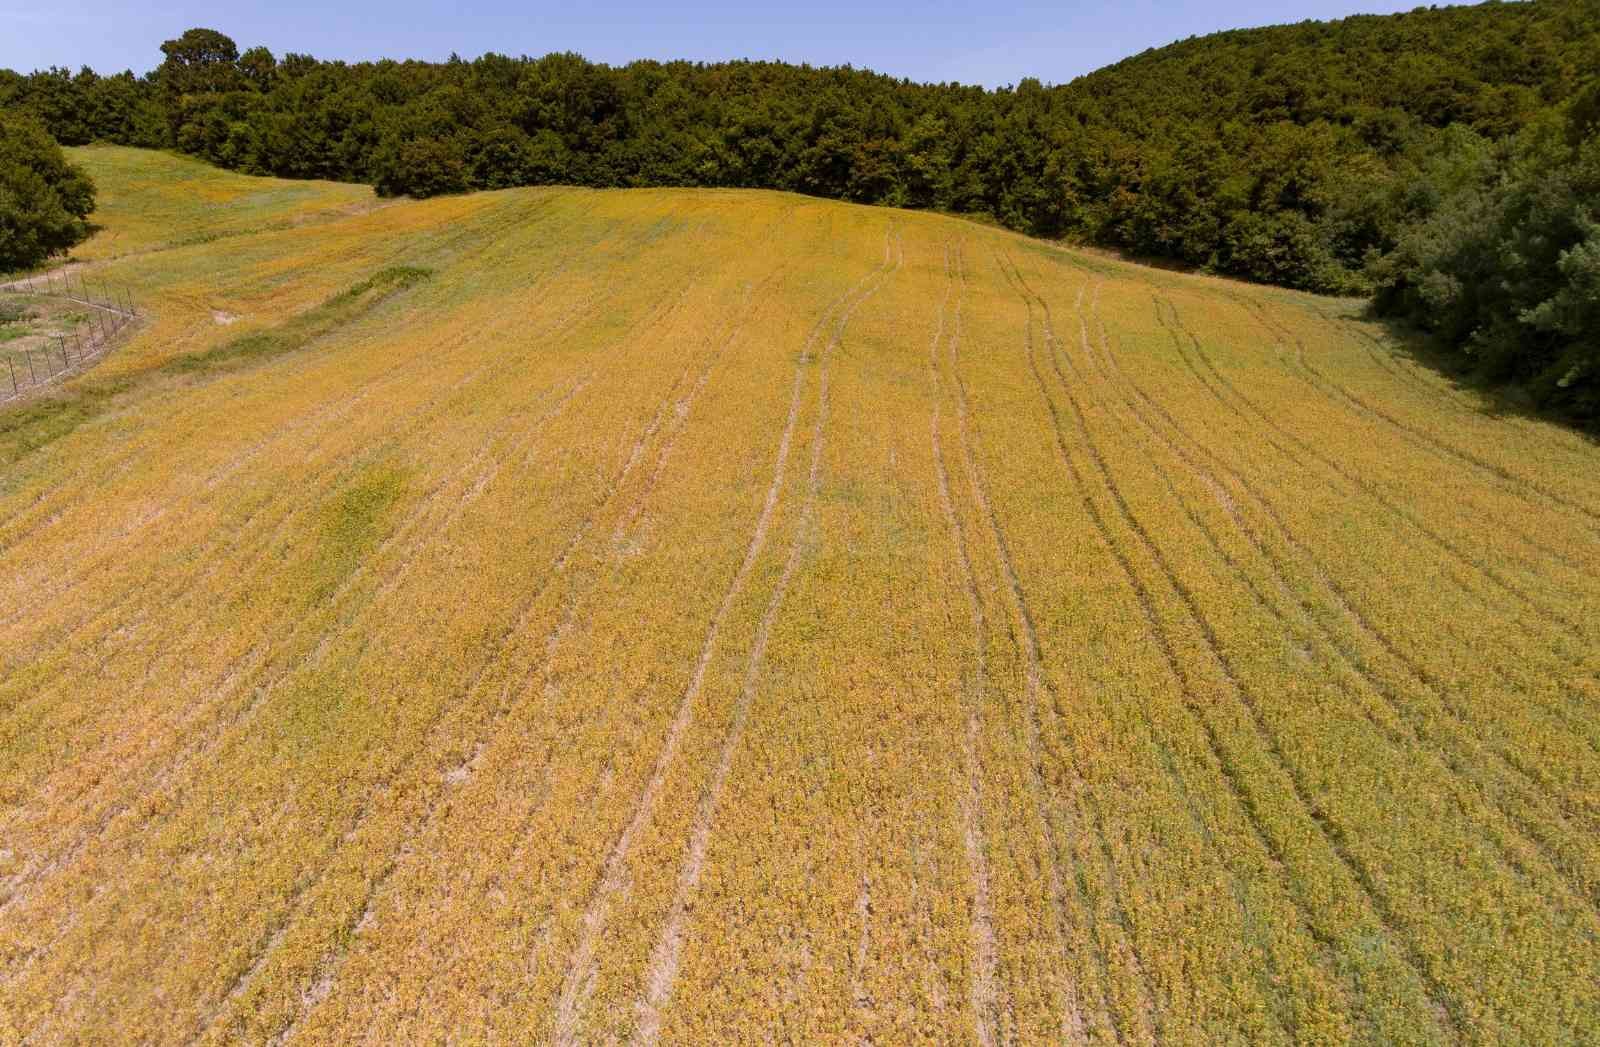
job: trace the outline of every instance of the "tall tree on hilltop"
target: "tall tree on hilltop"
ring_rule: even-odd
[[[238,67],[239,53],[237,46],[231,38],[216,30],[203,28],[191,28],[176,39],[166,41],[160,46],[165,58],[157,73],[160,82],[169,94],[190,94],[230,90],[239,87],[242,78]]]

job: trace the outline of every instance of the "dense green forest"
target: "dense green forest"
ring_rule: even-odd
[[[1597,82],[1569,106],[1564,122],[1533,127],[1497,147],[1464,133],[1430,155],[1415,190],[1428,198],[1401,227],[1396,247],[1375,258],[1368,268],[1376,284],[1375,306],[1380,313],[1405,317],[1430,332],[1456,356],[1455,367],[1495,384],[1523,389],[1536,405],[1600,424],[1600,86]]]
[[[1002,90],[903,81],[861,70],[762,62],[593,64],[574,54],[351,64],[245,49],[215,30],[192,30],[163,45],[164,61],[147,76],[52,69],[26,75],[0,71],[0,106],[33,112],[63,144],[103,141],[177,149],[241,171],[369,182],[381,193],[421,195],[531,184],[768,187],[858,201],[975,214],[1032,234],[1093,242],[1260,281],[1333,293],[1376,293],[1379,306],[1438,331],[1493,377],[1525,383],[1542,401],[1593,410],[1587,367],[1569,345],[1595,340],[1592,308],[1543,305],[1582,283],[1592,231],[1593,124],[1573,115],[1600,56],[1600,0],[1530,0],[1226,32],[1154,49],[1058,87],[1027,80]],[[1498,270],[1484,237],[1527,269],[1516,294],[1491,289],[1462,267]],[[1504,246],[1520,235],[1541,245]],[[1565,185],[1561,203],[1543,187]]]

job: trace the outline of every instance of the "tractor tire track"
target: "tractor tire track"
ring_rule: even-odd
[[[1594,913],[1595,875],[1573,868],[1572,859],[1560,853],[1563,841],[1580,832],[1594,832],[1592,825],[1583,830],[1567,824],[1567,818],[1524,790],[1539,788],[1498,751],[1488,751],[1503,770],[1520,779],[1521,801],[1543,809],[1540,814],[1555,821],[1555,829],[1539,827],[1509,806],[1499,793],[1509,787],[1465,766],[1464,760],[1483,760],[1482,746],[1471,734],[1467,716],[1407,660],[1401,661],[1415,684],[1427,692],[1467,736],[1446,739],[1436,736],[1427,718],[1369,669],[1363,657],[1312,611],[1308,602],[1296,595],[1283,563],[1237,509],[1216,476],[1158,429],[1133,400],[1119,396],[1123,410],[1210,490],[1241,536],[1266,566],[1281,599],[1300,610],[1314,638],[1335,654],[1337,662],[1381,699],[1393,717],[1407,726],[1400,730],[1372,713],[1342,677],[1339,686],[1363,711],[1364,718],[1398,750],[1438,759],[1451,783],[1449,788],[1461,816],[1478,824],[1494,815],[1474,809],[1481,801],[1458,778],[1481,790],[1517,839],[1510,843],[1500,837],[1507,829],[1490,826],[1491,840],[1502,862],[1519,875],[1528,876],[1527,859],[1517,852],[1533,851],[1571,889],[1575,897]],[[1164,469],[1159,472],[1172,500],[1203,535],[1211,551],[1244,582],[1258,608],[1276,620],[1286,636],[1306,629],[1291,621],[1220,541],[1214,529],[1192,509]],[[1083,352],[1096,364],[1107,387],[1113,386],[1109,351],[1102,340],[1103,362],[1086,342]],[[1309,563],[1318,579],[1328,584],[1326,570],[1313,559]],[[1342,594],[1335,601],[1348,610]],[[1222,466],[1238,482],[1239,474]],[[1145,401],[1154,403],[1140,390],[1136,390]],[[1305,547],[1286,535],[1302,552]]]
[[[336,423],[370,396],[396,385],[415,372],[419,364],[457,360],[463,346],[515,324],[515,317],[500,318],[497,327],[464,332],[447,341],[442,347],[420,350],[400,358],[363,381],[340,400],[321,408],[306,424],[323,423],[324,429]],[[557,260],[557,264],[536,274],[526,292],[530,294],[559,277],[578,258],[593,250],[617,229],[617,222],[608,222],[597,228],[594,236],[568,248]],[[550,338],[567,328],[589,309],[607,299],[602,288],[580,298],[575,306],[532,338]],[[238,467],[254,455],[248,450],[212,471],[202,483],[205,490],[213,490],[230,473],[230,466]],[[494,364],[460,380],[449,391],[454,392],[475,378],[508,369],[511,364],[504,358],[497,358]],[[120,474],[127,465],[150,449],[136,446],[120,456],[118,467],[103,470],[105,478]],[[293,426],[282,428],[263,439],[263,451],[302,431]],[[485,244],[469,256],[487,256],[493,244]],[[457,240],[471,239],[466,233]],[[197,409],[192,407],[187,414],[193,415]],[[87,569],[80,574],[93,574]]]
[[[400,525],[393,536],[374,555],[374,559],[385,553],[398,541],[403,541],[412,529],[421,523],[426,512],[438,498],[451,477],[447,476],[441,478],[418,502],[413,511]],[[505,430],[512,419],[508,419],[486,435],[476,454],[461,468],[461,473],[469,472],[486,458],[493,443]],[[341,587],[328,597],[327,606],[336,606],[361,577],[366,565],[362,565]],[[557,400],[552,412],[558,411],[587,384],[587,378],[581,378],[575,382],[569,379],[566,383],[568,387]],[[208,690],[221,688],[230,683],[237,685],[244,682],[238,678],[238,663],[227,667]],[[294,636],[310,627],[308,619],[300,618],[290,627],[287,638],[291,642]],[[292,512],[280,522],[274,533],[280,535],[298,513]],[[273,645],[275,640],[263,639],[245,660],[253,660],[253,652],[258,648]],[[542,416],[535,425],[542,425],[549,418]]]
[[[481,463],[495,440],[514,421],[514,417],[507,417],[500,425],[486,435],[477,453],[463,470],[469,470],[478,467],[477,463]],[[555,326],[547,329],[540,334],[541,338],[553,337],[558,334],[594,303],[586,299],[568,311]],[[251,556],[259,555],[259,549],[269,547],[276,536],[281,536],[285,528],[299,515],[308,510],[302,506],[291,510],[280,522],[276,530],[272,533],[274,537],[266,540],[264,545],[258,544],[255,550],[247,550]],[[235,680],[237,676],[238,662],[223,671],[217,682],[206,690],[212,690],[226,682]],[[634,333],[658,319],[659,313],[655,315],[649,314],[635,325]],[[146,679],[159,667],[161,655],[153,656],[146,672]],[[417,426],[414,416],[426,412],[427,408],[438,403],[435,397],[413,413],[412,427]],[[562,396],[568,398],[581,390],[582,384],[586,384],[586,379],[576,388],[571,387],[570,380],[568,389]],[[358,447],[349,453],[346,458],[352,461],[365,453],[363,449]],[[474,489],[481,491],[485,484],[480,470],[478,482],[474,484]],[[214,574],[222,568],[222,564],[214,564],[207,575]],[[304,621],[298,621],[290,628],[291,639],[295,629],[303,625]],[[169,603],[164,605],[163,613],[169,613],[173,605]],[[510,362],[503,362],[502,368],[508,369],[515,365]],[[255,657],[256,648],[245,658],[250,661]],[[337,462],[328,468],[336,471],[341,465]],[[418,511],[426,507],[419,502]],[[185,583],[186,590],[194,588]],[[197,714],[200,710],[192,710],[192,714]],[[336,593],[330,602],[341,594]],[[464,341],[468,336],[464,335],[461,340]]]
[[[807,545],[821,540],[816,532],[815,505],[820,483],[821,465],[829,408],[829,362],[858,306],[874,295],[903,266],[903,249],[898,249],[891,264],[887,240],[885,262],[862,291],[844,305],[833,324],[832,334],[818,354],[818,401],[805,494],[784,567],[759,623],[730,726],[724,736],[715,768],[704,790],[679,871],[676,891],[663,929],[647,965],[644,991],[636,1006],[635,1044],[657,1044],[664,1010],[670,998],[681,956],[689,905],[701,877],[721,795],[749,718],[770,633]]]
[[[1169,413],[1135,386],[1135,390],[1149,407],[1160,414],[1172,428],[1184,434],[1188,442],[1204,453],[1244,489],[1303,560],[1316,566],[1322,583],[1335,595],[1341,608],[1351,620],[1392,658],[1404,666],[1408,673],[1443,696],[1449,686],[1411,656],[1404,653],[1393,638],[1385,634],[1362,612],[1351,594],[1319,563],[1319,559],[1291,530],[1268,498],[1245,476],[1232,468],[1198,438],[1186,432]],[[1575,717],[1571,710],[1540,700],[1539,705],[1600,754],[1600,742],[1591,731],[1593,726]],[[1461,593],[1474,600],[1487,612],[1493,614],[1500,611],[1475,589],[1453,577]],[[1489,659],[1489,667],[1513,692],[1520,686],[1495,659]],[[1158,320],[1169,333],[1180,356],[1184,353],[1178,330],[1168,325],[1158,312]],[[1292,461],[1297,461],[1269,436],[1267,442]],[[1524,634],[1530,642],[1538,643],[1544,638],[1524,628]],[[1519,763],[1523,773],[1532,778],[1543,778]],[[1106,350],[1109,361],[1120,369],[1113,354]],[[1506,754],[1507,759],[1517,762],[1515,754]],[[1518,652],[1507,650],[1508,657],[1516,657]]]
[[[686,290],[664,309],[659,303],[654,311],[636,323],[632,330],[610,343],[609,350],[614,354],[620,354],[622,350],[636,340],[639,333],[662,321],[681,305]],[[519,439],[512,444],[511,452],[516,453],[536,442],[538,432],[575,396],[588,384],[593,375],[593,370],[588,376],[580,379],[568,389],[560,402],[543,416]],[[472,487],[482,490],[484,476],[497,468],[496,459],[490,458],[496,436],[506,427],[504,422],[481,443],[478,452],[467,466],[455,473],[455,477],[465,477],[474,467],[478,467],[478,478]],[[401,577],[410,561],[408,559],[396,565],[362,610],[367,611],[379,604],[399,583]],[[269,688],[307,664],[314,668],[332,642],[331,637],[326,634],[320,643],[300,665],[287,669],[268,685]],[[425,543],[448,527],[458,516],[459,501],[447,508],[442,522],[435,523],[419,542]],[[431,504],[452,477],[444,477],[423,502]],[[420,503],[407,522],[416,523],[424,518],[427,504]],[[246,716],[266,698],[261,692],[246,711]],[[568,555],[576,542],[574,538],[561,555],[557,565]],[[392,544],[403,536],[397,531],[388,544]],[[1,913],[9,906],[11,898],[0,906]],[[694,280],[692,274],[685,288],[692,287]],[[343,591],[335,594],[334,600],[349,588],[348,583]],[[385,550],[381,547],[374,559]],[[47,948],[34,951],[41,954]]]
[[[1449,698],[1450,685],[1398,647],[1397,642],[1377,626],[1355,598],[1305,542],[1298,538],[1259,488],[1179,423],[1122,369],[1115,353],[1111,353],[1102,321],[1101,328],[1101,353],[1104,358],[1103,371],[1109,383],[1113,371],[1140,401],[1124,400],[1152,433],[1179,458],[1214,494],[1241,532],[1271,566],[1281,583],[1290,589],[1287,563],[1271,550],[1264,537],[1237,510],[1213,470],[1162,435],[1148,417],[1155,414],[1182,439],[1206,457],[1247,496],[1328,593],[1341,616],[1353,625],[1358,634],[1400,666],[1413,684],[1431,693],[1443,708],[1471,735],[1471,713]],[[1358,652],[1339,639],[1331,626],[1317,618],[1317,627],[1331,644],[1342,647],[1345,659],[1363,675],[1373,677]],[[1534,789],[1547,787],[1549,783],[1520,762],[1514,752],[1491,751]],[[1546,710],[1569,728],[1581,728],[1558,710]],[[1315,619],[1313,608],[1302,599],[1293,600]],[[1578,798],[1569,795],[1558,798],[1562,805],[1572,805]],[[1176,341],[1178,333],[1168,331]]]
[[[198,598],[197,575],[200,580],[212,578],[233,565],[216,554],[235,550],[246,564],[258,558],[263,547],[260,543],[238,547],[257,517],[287,504],[272,537],[280,535],[289,522],[309,511],[316,501],[305,497],[305,489],[297,489],[292,495],[265,502],[234,527],[216,532],[192,560],[195,565],[152,599],[149,585],[127,585],[122,596],[98,614],[83,620],[55,642],[57,651],[99,622],[100,630],[91,644],[103,639],[114,629],[123,630],[129,627],[122,617],[128,606],[143,598],[148,608],[136,623],[157,614],[168,614],[180,597]],[[441,411],[445,398],[473,379],[510,369],[511,364],[501,357],[495,366],[481,367],[396,420],[406,434],[417,430]],[[319,498],[335,484],[349,465],[374,453],[370,448],[359,444],[322,466],[312,480]],[[534,337],[547,338],[558,336],[582,311],[576,309]],[[352,408],[364,397],[385,387],[382,375],[348,399]],[[387,371],[391,384],[410,373],[410,364],[403,360]],[[471,331],[458,336],[446,349],[455,349],[473,339]],[[281,430],[274,438],[287,439],[294,432]],[[394,445],[393,424],[385,446]],[[93,575],[93,570],[85,570],[78,581]],[[114,562],[121,556],[115,549],[109,555]],[[159,661],[159,655],[151,658],[152,669]],[[429,358],[437,360],[440,354],[435,351]],[[35,657],[44,657],[50,648]]]
[[[982,766],[980,757],[982,704],[988,689],[986,648],[988,627],[973,573],[966,537],[952,500],[940,426],[943,397],[937,353],[944,338],[947,308],[954,282],[951,247],[946,244],[944,261],[946,286],[940,302],[937,327],[930,343],[928,365],[932,395],[930,430],[940,504],[949,537],[956,550],[962,588],[967,604],[974,640],[973,681],[963,694],[965,720],[961,746],[966,790],[961,800],[961,832],[968,865],[972,900],[969,934],[975,962],[969,982],[969,1004],[973,1012],[974,1032],[980,1047],[996,1047],[1002,1016],[1011,1006],[998,982],[998,947],[992,912],[988,845],[984,832],[985,810]]]
[[[1220,372],[1201,349],[1197,338],[1183,327],[1172,304],[1157,300],[1158,320],[1162,303],[1173,314],[1172,325],[1188,339],[1200,364],[1196,364],[1178,341],[1179,356],[1198,382],[1229,411],[1252,425],[1244,407],[1269,431],[1262,433],[1262,440],[1298,468],[1305,469],[1305,463],[1276,437],[1298,446],[1304,454],[1341,479],[1349,489],[1360,490],[1427,541],[1445,552],[1448,556],[1533,612],[1539,618],[1553,623],[1578,642],[1582,651],[1588,651],[1587,642],[1558,611],[1553,613],[1498,572],[1432,528],[1337,461],[1274,421],[1268,412],[1243,395]],[[1505,610],[1492,604],[1470,584],[1453,577],[1460,589],[1491,613],[1502,616]],[[1542,646],[1552,641],[1519,618],[1511,617],[1509,623],[1523,633],[1532,644]],[[1578,655],[1551,644],[1552,651],[1573,664],[1583,664],[1588,654]],[[1580,693],[1574,693],[1575,702],[1586,707],[1587,699]],[[1501,675],[1506,671],[1496,664],[1492,669]],[[1201,371],[1201,365],[1212,376],[1208,379]],[[1571,690],[1571,685],[1563,682],[1564,689]],[[1233,399],[1223,394],[1225,388]]]
[[[324,407],[298,425],[284,426],[209,474],[202,484],[207,491],[215,489],[227,476],[267,450],[303,433],[324,432],[355,410],[365,400],[414,376],[419,360],[433,365],[458,359],[464,346],[467,352],[476,352],[475,344],[516,323],[515,317],[504,317],[494,329],[462,332],[444,345],[404,356],[361,384],[342,399]],[[547,326],[530,335],[518,332],[530,342],[558,336],[592,308],[610,299],[601,291],[581,297],[578,303]],[[116,563],[121,555],[115,548],[99,561],[82,565],[76,577],[49,588],[34,587],[35,606],[60,598],[82,581],[97,574],[106,563]],[[592,247],[592,243],[571,249],[554,269],[545,271],[531,283],[528,294],[559,277],[571,264],[574,257]],[[453,394],[470,381],[486,376],[493,378],[515,366],[508,357],[499,357],[491,364],[476,370],[447,391]],[[411,412],[406,419],[413,427],[436,416],[428,411],[441,401],[437,396]],[[198,559],[204,563],[223,536],[217,537],[206,548]],[[31,607],[21,607],[0,626],[24,614]],[[129,592],[139,592],[142,587],[130,585]],[[181,582],[175,588],[181,592],[188,587]],[[322,430],[310,429],[320,423]],[[127,457],[137,457],[137,450]]]
[[[496,238],[483,236],[488,228],[480,229],[472,225],[465,225],[439,249],[447,253],[451,247],[474,241],[482,245],[477,249],[452,261],[459,264],[462,258],[485,255],[494,245]],[[53,494],[61,494],[67,484],[86,475],[90,471],[87,466],[66,476],[57,485],[38,493],[33,502],[17,509],[0,521],[0,533],[4,533],[19,517],[30,511],[44,511],[39,502]],[[142,445],[120,447],[117,455],[109,459],[94,459],[89,465],[100,467],[99,472],[103,479],[118,474],[128,463],[153,449]],[[0,557],[15,544],[15,540],[0,543]],[[425,352],[420,352],[407,359],[412,362],[433,355]],[[385,377],[383,372],[369,380],[368,385]],[[602,233],[614,229],[616,222],[603,227]],[[397,257],[393,262],[400,265],[406,259]],[[198,303],[194,306],[197,311],[202,307]],[[190,410],[185,416],[192,416],[194,412]],[[598,239],[584,246],[592,246]]]
[[[1295,349],[1295,361],[1308,377],[1301,378],[1331,401],[1358,415],[1378,420],[1388,425],[1414,446],[1441,458],[1469,466],[1487,475],[1495,485],[1533,505],[1541,498],[1547,506],[1565,510],[1582,518],[1591,529],[1600,522],[1600,510],[1552,490],[1537,480],[1520,474],[1447,442],[1375,405],[1329,377],[1307,360],[1304,342],[1269,318],[1264,306],[1257,302],[1251,307],[1261,324],[1281,338],[1286,336]]]
[[[1113,478],[1091,433],[1071,380],[1059,369],[1059,339],[1055,336],[1048,303],[1029,288],[1017,269],[1012,274],[1029,313],[1030,343],[1034,308],[1040,309],[1045,341],[1056,369],[1057,382],[1067,397],[1083,446],[1122,522],[1178,597],[1218,671],[1225,688],[1247,714],[1255,734],[1278,777],[1358,891],[1390,939],[1401,946],[1405,962],[1452,1035],[1464,1018],[1461,1003],[1442,989],[1413,938],[1401,932],[1397,918],[1370,874],[1348,849],[1341,834],[1312,797],[1265,720],[1256,697],[1244,687],[1235,666],[1197,600],[1129,506]],[[1229,788],[1248,815],[1263,846],[1284,869],[1292,864],[1274,841],[1239,770],[1210,717],[1206,715],[1173,644],[1154,612],[1155,602],[1124,553],[1113,542],[1097,508],[1092,515],[1138,594],[1158,646],[1204,731]],[[1040,393],[1048,405],[1061,455],[1075,475],[1080,490],[1087,490],[1068,452],[1059,411],[1037,371]],[[1309,909],[1290,883],[1290,892],[1308,929],[1318,926]]]
[[[137,802],[141,797],[175,791],[180,787],[175,779],[215,750],[225,745],[230,733],[242,730],[284,681],[303,671],[317,668],[332,644],[329,634],[324,634],[320,642],[299,658],[283,665],[261,682],[230,719],[223,708],[205,732],[179,748],[170,764],[163,770],[139,776],[154,779],[144,792],[106,808],[60,855],[38,858],[8,880],[5,897],[0,900],[0,917],[25,901],[28,889],[54,875],[60,875],[94,845],[105,842],[117,820],[125,815],[135,818]],[[426,511],[448,485],[449,477],[441,477],[402,528],[397,530],[363,566],[374,561],[398,545],[426,518]],[[405,558],[383,577],[373,595],[343,627],[357,625],[398,583],[410,558]],[[60,933],[49,942],[34,948],[18,963],[12,975],[13,980],[61,941],[66,932]],[[332,604],[353,590],[360,575],[353,575],[328,599]],[[258,665],[266,664],[254,653],[267,645],[264,640],[240,660]],[[140,822],[128,828],[133,837],[148,829],[150,822]],[[301,618],[296,633],[308,633],[313,619]],[[566,405],[580,385],[554,407],[552,413]],[[227,681],[239,687],[240,673],[231,673]],[[212,707],[225,703],[230,695],[222,692]]]
[[[434,751],[437,737],[460,709],[470,705],[488,671],[497,664],[517,637],[522,635],[538,599],[564,574],[572,553],[589,536],[596,519],[617,496],[641,460],[648,443],[657,433],[673,394],[687,377],[687,372],[669,388],[665,398],[636,437],[626,458],[607,484],[601,501],[589,511],[530,589],[518,602],[509,625],[502,629],[490,647],[490,652],[474,667],[460,688],[460,701],[444,704],[419,737],[419,741],[401,757],[402,773],[426,753]],[[224,996],[223,1006],[240,998],[269,959],[281,933],[301,915],[312,883],[291,898],[289,914],[248,968]],[[352,816],[344,837],[349,840],[361,834],[373,809],[374,797],[387,782],[374,785]],[[430,821],[445,790],[439,787],[426,806],[420,822],[425,825]],[[383,887],[386,876],[376,881],[362,908],[362,925],[370,912],[372,895]],[[410,835],[399,843],[385,864],[391,871]],[[510,709],[509,702],[502,701],[491,721],[497,724]],[[202,1023],[205,1030],[213,1027],[217,1017],[215,1012]],[[518,692],[508,688],[502,698]],[[480,738],[473,749],[481,748],[483,742]],[[471,757],[462,766],[471,765]]]
[[[649,478],[621,513],[608,550],[617,557],[616,533],[638,516],[648,502],[699,397],[717,363],[741,335],[751,316],[748,307],[752,294],[779,278],[781,270],[775,270],[753,291],[749,288],[725,337],[714,341],[685,397],[673,403],[673,394],[690,375],[687,369],[668,394],[618,476],[609,486],[610,495],[566,544],[537,590],[524,599],[516,620],[501,636],[491,663],[531,624],[535,605],[550,577],[563,573],[580,543],[590,532],[597,515],[622,488],[633,471],[646,439],[656,432],[670,404],[673,408]],[[568,632],[582,593],[575,588],[564,601],[564,612],[536,649],[542,653],[515,682],[502,688],[501,696],[488,721],[468,747],[471,753],[461,765],[462,780],[469,775],[491,738],[514,709],[513,697],[527,693],[542,665],[546,666]],[[436,821],[445,790],[442,786],[391,850],[380,874],[371,882],[361,904],[361,914],[351,928],[357,934],[369,925],[380,899],[412,841],[427,834]],[[302,991],[302,998],[314,1003],[325,997],[338,975],[344,951],[327,953],[316,963],[317,980]],[[275,1042],[286,1040],[308,1015],[311,1007],[303,1007],[275,1037]],[[539,760],[547,763],[550,752],[548,747]],[[476,688],[480,680],[473,678],[468,688]]]
[[[993,546],[995,562],[1006,582],[1014,632],[1025,661],[1024,722],[1029,761],[1025,769],[1043,826],[1046,866],[1052,916],[1062,950],[1071,949],[1065,885],[1057,857],[1059,852],[1076,853],[1076,843],[1060,844],[1050,809],[1059,807],[1061,816],[1075,822],[1063,804],[1054,803],[1046,786],[1043,765],[1044,752],[1041,693],[1046,689],[1039,643],[1033,620],[1005,535],[989,498],[987,481],[972,449],[971,429],[975,428],[966,383],[961,374],[962,306],[966,291],[966,265],[962,248],[958,246],[955,262],[961,289],[955,320],[955,330],[945,349],[955,395],[958,442],[964,471],[972,497]],[[1065,1036],[1074,1042],[1086,1042],[1087,1033],[1075,983],[1063,969],[1054,990]],[[1110,1031],[1118,1043],[1126,1042],[1128,1035],[1109,1000],[1102,997],[1095,1024]],[[1111,983],[1105,942],[1097,940],[1096,957],[1100,969],[1102,990]],[[1059,695],[1049,688],[1052,727]],[[1092,911],[1080,882],[1077,893],[1086,913]],[[1075,826],[1069,836],[1074,842],[1082,835]],[[1077,781],[1082,779],[1076,767],[1068,760]]]
[[[1298,467],[1304,469],[1304,462],[1269,433],[1274,433],[1301,449],[1303,453],[1342,479],[1347,486],[1361,491],[1464,567],[1475,572],[1496,588],[1570,635],[1581,638],[1559,612],[1551,612],[1517,585],[1434,529],[1337,461],[1321,452],[1307,441],[1281,426],[1260,406],[1239,392],[1200,348],[1198,340],[1181,322],[1172,303],[1158,300],[1158,310],[1163,303],[1173,314],[1172,322],[1190,342],[1199,366],[1190,359],[1189,351],[1180,350],[1183,361],[1199,382],[1232,413],[1249,421],[1245,408],[1271,432],[1263,435],[1264,441]],[[1227,390],[1232,399],[1222,393]]]
[[[188,766],[222,742],[227,732],[244,726],[284,679],[319,666],[337,635],[344,635],[367,614],[373,614],[403,578],[413,558],[402,557],[382,576],[369,599],[354,611],[356,617],[335,625],[336,632],[326,632],[311,651],[256,686],[255,693],[230,722],[217,721],[206,734],[179,753],[176,766]],[[421,532],[416,544],[426,544],[454,518],[454,507],[447,504],[443,518],[428,522],[433,509],[452,482],[475,473],[475,479],[463,485],[470,490],[486,472],[498,468],[492,455],[497,437],[509,423],[509,419],[486,436],[475,455],[457,472],[443,475],[421,499],[394,533],[328,598],[327,607],[335,609],[372,567],[409,540],[413,531]],[[589,384],[592,373],[571,383],[560,399],[515,441],[510,452],[519,454],[536,442],[543,429]],[[313,629],[316,618],[307,616],[296,621],[289,642]],[[633,340],[637,330],[608,345],[611,353],[618,353]],[[173,773],[170,768],[154,775],[158,789],[165,788]],[[99,839],[118,810],[111,811],[101,821],[92,838]],[[10,908],[17,899],[15,887],[0,904],[0,914]],[[24,870],[24,882],[37,877]]]
[[[1304,341],[1270,315],[1261,302],[1247,299],[1243,302],[1257,322],[1275,338],[1281,347],[1293,346],[1293,365],[1286,364],[1286,370],[1344,412],[1389,426],[1408,444],[1436,457],[1454,458],[1488,473],[1488,485],[1531,505],[1537,502],[1527,492],[1531,490],[1548,500],[1556,498],[1531,481],[1524,481],[1508,471],[1451,448],[1442,441],[1372,405],[1326,375],[1307,360]],[[1575,571],[1570,555],[1516,526],[1514,521],[1504,516],[1496,516],[1495,526],[1510,533],[1523,543],[1549,559]],[[1572,508],[1556,499],[1544,507]]]
[[[743,558],[710,621],[692,675],[678,703],[649,776],[622,831],[609,852],[580,922],[580,938],[570,958],[555,1009],[553,1039],[558,1043],[576,1043],[579,1012],[587,996],[600,934],[607,920],[612,900],[621,891],[633,844],[651,816],[661,789],[693,716],[693,705],[700,694],[723,624],[746,585],[764,546],[784,485],[788,459],[804,393],[807,357],[832,316],[851,302],[879,271],[875,271],[858,282],[827,307],[804,342],[794,370],[788,413],[779,440],[771,481]]]

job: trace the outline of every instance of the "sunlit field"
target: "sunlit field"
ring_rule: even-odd
[[[467,1042],[1526,1043],[1600,1039],[1600,449],[1571,431],[1488,407],[1410,358],[1350,302],[1138,268],[950,218],[758,191],[525,189],[382,205],[363,187],[244,178],[160,154],[103,147],[71,151],[101,185],[100,234],[76,252],[90,277],[133,289],[143,315],[96,367],[0,417],[0,1042]]]

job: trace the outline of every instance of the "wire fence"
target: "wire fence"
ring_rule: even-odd
[[[0,289],[55,296],[88,307],[88,322],[74,325],[70,333],[51,336],[56,344],[9,351],[6,355],[6,370],[0,373],[0,404],[18,399],[67,375],[80,371],[106,353],[121,330],[140,316],[135,302],[128,288],[89,280],[79,270],[44,273],[0,284]]]

